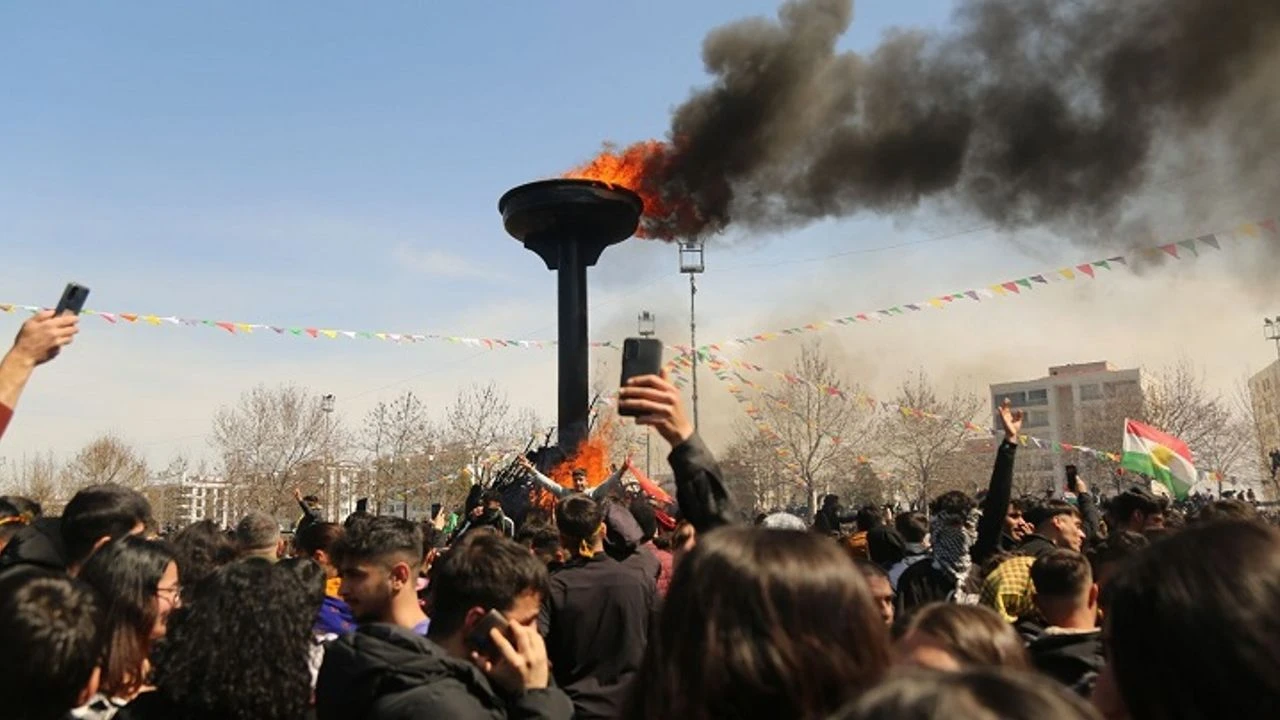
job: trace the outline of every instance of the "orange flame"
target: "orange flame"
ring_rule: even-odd
[[[609,437],[611,433],[597,432],[583,443],[576,454],[552,469],[548,475],[564,488],[575,489],[572,476],[574,470],[580,468],[585,470],[587,474],[586,484],[588,489],[596,487],[607,480],[611,473],[610,464],[610,446]],[[550,511],[554,507],[555,499],[549,492],[540,492],[536,504]]]
[[[629,189],[639,194],[645,205],[638,236],[670,238],[670,232],[661,228],[674,222],[681,222],[696,215],[692,202],[687,199],[673,200],[663,195],[660,176],[674,151],[671,144],[657,140],[645,140],[620,149],[615,144],[607,143],[595,158],[566,172],[563,177],[597,180]]]

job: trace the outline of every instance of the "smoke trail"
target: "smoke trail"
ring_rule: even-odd
[[[852,0],[792,0],[781,7],[776,20],[748,19],[712,31],[704,41],[703,60],[714,80],[675,109],[667,148],[649,156],[643,189],[675,207],[692,202],[693,211],[646,219],[648,235],[662,238],[709,236],[735,223],[756,229],[778,229],[864,211],[897,213],[929,199],[949,200],[1005,228],[1066,221],[1092,224],[1115,217],[1128,198],[1148,184],[1159,149],[1175,141],[1195,142],[1214,129],[1235,126],[1224,145],[1234,167],[1267,184],[1268,200],[1280,194],[1276,172],[1257,160],[1280,140],[1280,85],[1266,71],[1280,67],[1280,1],[1268,0],[967,0],[957,9],[954,30],[945,34],[894,30],[867,56],[838,51],[835,45],[853,20]]]

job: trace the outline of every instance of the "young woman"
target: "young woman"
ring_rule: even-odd
[[[1024,644],[1017,632],[994,611],[983,606],[947,604],[938,603],[924,606],[910,620],[895,648],[897,664],[943,671],[950,671],[978,667],[1001,667],[1020,670],[1031,667]]]
[[[665,605],[649,643],[625,716],[629,720],[729,720],[790,718],[801,720],[824,718],[880,681],[889,662],[888,635],[862,575],[836,542],[813,533],[737,526],[719,528],[699,537],[695,547],[677,564]]]
[[[218,719],[303,720],[311,703],[311,677],[309,666],[313,643],[312,628],[318,598],[318,573],[309,589],[286,567],[280,567],[263,560],[247,559],[226,566],[202,583],[188,605],[174,617],[172,627],[157,660],[154,691],[143,694],[121,711],[116,720],[213,720]]]
[[[997,669],[977,669],[950,673],[916,672],[896,677],[871,691],[832,720],[990,720],[1097,720],[1098,716],[1085,701],[1067,692],[1050,680],[1033,674]]]
[[[175,554],[165,543],[129,536],[108,543],[94,553],[79,572],[79,578],[95,590],[103,607],[107,647],[101,670],[99,696],[77,712],[77,717],[105,720],[145,688],[151,670],[149,660],[154,642],[165,636],[170,613],[180,605],[181,588]]]

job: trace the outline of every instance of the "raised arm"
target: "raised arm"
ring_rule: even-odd
[[[551,478],[542,473],[526,458],[522,456],[518,459],[519,464],[533,476],[535,480],[543,486],[543,488],[550,492],[558,499],[570,494],[570,490],[562,486]]]
[[[55,318],[52,311],[47,310],[41,312],[24,322],[11,348],[0,362],[0,435],[2,437],[19,399],[35,368],[56,356],[62,347],[71,343],[78,330],[78,316],[68,314]]]
[[[676,480],[678,501],[682,515],[700,532],[736,521],[733,502],[722,480],[722,473],[714,456],[697,435],[684,410],[680,393],[664,376],[644,376],[631,379],[619,393],[619,409],[634,415],[638,424],[654,427],[673,448],[668,459]]]
[[[1005,434],[997,453],[987,493],[982,505],[982,516],[979,522],[977,539],[971,550],[971,556],[974,562],[980,564],[992,556],[998,549],[1004,521],[1007,514],[1012,492],[1012,483],[1018,439],[1023,419],[1021,410],[1012,410],[1007,398],[1000,407],[1000,415]]]
[[[620,465],[606,480],[595,487],[588,490],[587,495],[595,500],[600,500],[608,496],[615,489],[622,490],[621,480],[627,470],[630,460],[628,457],[627,462]]]

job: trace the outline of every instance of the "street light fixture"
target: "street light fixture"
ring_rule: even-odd
[[[656,317],[649,311],[646,310],[641,312],[638,318],[638,336],[647,338],[652,337],[656,334]]]
[[[696,337],[696,276],[704,272],[704,244],[699,241],[683,241],[679,241],[679,256],[680,272],[689,276],[690,286],[690,347],[692,367],[692,396],[694,429],[699,428],[698,397],[698,380],[697,376],[698,356]]]
[[[321,409],[325,416],[325,455],[324,482],[325,506],[326,514],[334,506],[336,499],[335,484],[333,476],[332,441],[332,417],[335,407],[335,394],[326,394],[321,396]]]
[[[644,310],[639,315],[637,319],[639,336],[645,338],[652,338],[656,333],[656,318],[649,310]],[[645,469],[646,475],[651,475],[651,432],[650,428],[644,427],[646,456]]]
[[[1273,341],[1276,345],[1278,358],[1280,358],[1280,316],[1276,316],[1274,319],[1270,318],[1264,318],[1264,337],[1268,340]]]

